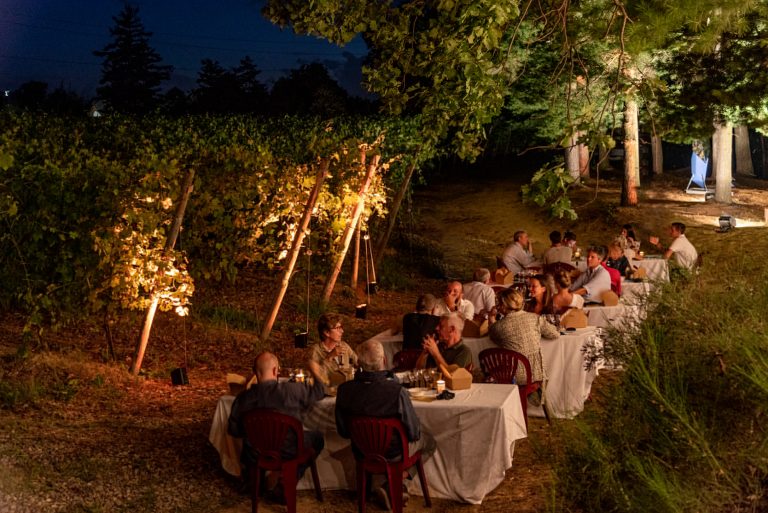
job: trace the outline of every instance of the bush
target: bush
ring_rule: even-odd
[[[698,279],[667,285],[648,318],[634,335],[610,338],[610,356],[624,355],[623,368],[615,384],[607,388],[604,408],[581,416],[578,433],[569,439],[557,471],[561,491],[567,504],[589,511],[681,511],[768,511],[768,498],[764,490],[768,481],[768,449],[765,416],[768,399],[768,350],[764,312],[768,307],[768,290],[758,285],[768,279],[768,271],[761,269],[758,262],[747,261],[740,269],[752,269],[755,273],[719,275],[713,270],[708,282]],[[761,251],[742,257],[760,259]]]

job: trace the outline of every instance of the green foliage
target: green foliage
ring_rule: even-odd
[[[161,117],[81,119],[65,119],[5,113],[0,116],[0,234],[0,268],[5,278],[0,303],[22,307],[29,315],[29,326],[56,326],[92,312],[142,310],[156,297],[162,310],[185,310],[194,291],[193,276],[234,280],[239,266],[251,264],[270,269],[282,267],[320,166],[327,161],[330,172],[322,187],[310,226],[312,248],[319,266],[334,255],[366,169],[374,155],[379,155],[381,172],[376,174],[366,199],[362,223],[386,213],[387,191],[401,181],[409,164],[425,157],[415,119],[362,118],[329,120],[286,118],[269,121],[247,117],[191,117],[175,120]],[[187,206],[183,227],[175,249],[164,249],[186,171],[195,170],[194,190]]]
[[[510,45],[517,27],[518,5],[517,1],[501,2],[494,0],[428,0],[373,2],[362,0],[340,2],[336,0],[314,2],[274,0],[268,2],[263,12],[272,21],[282,26],[290,25],[295,32],[323,37],[338,44],[345,44],[358,34],[362,34],[370,50],[368,63],[363,70],[368,89],[379,96],[389,114],[418,113],[421,119],[421,133],[431,147],[448,139],[453,151],[462,158],[472,158],[478,154],[485,136],[485,127],[501,110],[510,81],[518,72],[519,62]]]
[[[568,190],[577,181],[564,168],[562,163],[551,165],[545,165],[535,173],[529,184],[523,185],[521,190],[524,202],[535,204],[540,207],[546,207],[551,217],[560,219],[564,217],[570,220],[574,220],[578,217],[571,204],[568,194]]]
[[[585,415],[578,434],[568,442],[558,475],[561,491],[569,504],[585,511],[668,511],[673,512],[718,511],[763,511],[768,504],[764,485],[768,476],[768,447],[764,420],[768,395],[768,355],[765,344],[766,323],[764,313],[768,303],[768,292],[759,285],[768,277],[761,260],[760,250],[735,258],[743,274],[708,269],[709,278],[669,284],[653,303],[650,316],[635,333],[611,336],[606,347],[609,355],[624,367],[615,384],[609,387],[602,411]]]

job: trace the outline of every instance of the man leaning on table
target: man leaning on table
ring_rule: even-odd
[[[689,270],[693,269],[698,258],[698,254],[695,248],[685,236],[686,226],[680,222],[673,222],[669,229],[669,233],[673,240],[669,247],[665,251],[657,237],[653,236],[649,238],[651,244],[663,251],[663,255],[666,260],[671,260],[679,267]]]
[[[463,285],[458,281],[452,281],[447,284],[443,297],[436,302],[432,312],[433,315],[440,316],[453,312],[458,312],[466,319],[473,319],[475,311],[474,304],[463,297]]]
[[[471,350],[462,342],[462,333],[464,325],[464,319],[456,312],[442,316],[437,329],[439,340],[443,345],[442,351],[433,335],[428,335],[424,338],[423,351],[416,364],[416,368],[433,368],[441,365],[446,367],[453,365],[471,370],[473,363]]]
[[[590,246],[587,251],[587,270],[579,275],[570,288],[572,292],[583,296],[586,302],[598,303],[602,302],[602,294],[607,291],[611,291],[611,279],[609,273],[601,264],[605,254],[603,248],[598,246]]]
[[[278,382],[279,363],[276,356],[269,352],[263,352],[254,359],[253,369],[258,381],[249,389],[240,393],[233,402],[228,424],[228,431],[231,436],[239,438],[246,437],[243,421],[246,414],[257,408],[272,409],[300,420],[303,413],[325,396],[325,391],[320,366],[315,362],[310,361],[307,366],[314,377],[314,383]],[[304,430],[303,434],[305,446],[314,448],[316,454],[320,453],[324,446],[324,440],[321,432]],[[281,451],[282,458],[291,458],[296,455],[297,443],[294,436],[287,436]],[[255,461],[246,438],[241,459],[246,466]],[[298,479],[302,476],[309,464],[304,464],[297,469]]]
[[[436,446],[433,437],[420,430],[420,422],[415,412],[408,391],[391,378],[386,369],[384,350],[380,342],[371,339],[358,346],[358,356],[362,371],[358,372],[353,380],[340,385],[337,392],[335,411],[336,427],[340,436],[350,438],[350,419],[359,416],[384,417],[394,417],[402,422],[409,444],[409,454],[422,450],[422,461],[426,461],[434,452]],[[402,456],[403,450],[399,437],[393,437],[386,457],[394,459]],[[386,486],[381,483],[374,490],[387,507],[390,503]],[[415,475],[416,467],[406,469],[404,477],[411,478]],[[358,459],[362,456],[353,444],[353,451]]]

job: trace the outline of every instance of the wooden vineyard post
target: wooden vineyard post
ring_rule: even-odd
[[[354,248],[352,270],[351,283],[351,287],[356,290],[358,279],[359,265],[360,249],[361,227],[361,220],[358,221],[355,232],[355,244]]]
[[[164,250],[166,254],[172,250],[178,237],[189,197],[193,189],[194,170],[189,169],[187,172],[181,191],[181,197],[177,205],[174,218],[174,222],[166,242]],[[140,338],[137,344],[130,372],[135,375],[139,374],[148,342],[154,318],[159,301],[159,296],[156,291],[153,291],[151,304],[147,311]]]
[[[320,164],[319,170],[316,177],[315,183],[311,191],[301,219],[300,224],[295,234],[290,251],[286,259],[286,262],[281,281],[281,284],[276,295],[272,308],[260,335],[260,340],[265,342],[270,334],[289,284],[291,276],[295,267],[306,232],[310,222],[311,216],[313,210],[323,183],[327,175],[329,166],[329,160],[323,159]]]
[[[402,181],[389,207],[389,213],[387,217],[386,227],[377,240],[373,258],[374,267],[378,268],[383,258],[383,255],[395,226],[400,207],[411,182],[412,176],[417,166],[419,149],[418,148],[411,164],[407,169]]]
[[[367,192],[380,159],[380,155],[376,155],[368,166],[366,176],[360,189],[358,197],[358,201],[354,208],[351,219],[347,225],[342,240],[342,247],[340,252],[337,257],[331,272],[327,278],[323,293],[323,302],[328,303],[332,294],[337,279],[339,274],[354,232],[362,213],[366,198]]]

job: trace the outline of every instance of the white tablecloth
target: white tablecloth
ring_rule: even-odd
[[[473,384],[470,390],[457,391],[454,400],[426,402],[414,401],[414,407],[422,425],[422,430],[433,435],[437,444],[436,453],[424,464],[431,495],[436,497],[477,504],[503,481],[506,470],[512,466],[514,442],[527,436],[519,395],[516,386],[488,384]],[[343,439],[336,433],[334,416],[335,398],[325,398],[308,413],[304,420],[306,428],[321,430],[325,439],[325,447],[317,461],[321,484],[324,489],[353,489],[355,485],[355,466],[349,440]],[[224,470],[239,476],[239,464],[235,470],[230,463],[238,461],[239,453],[232,452],[237,447],[226,433],[226,422],[234,397],[224,396],[218,401],[209,439],[219,452]],[[311,478],[308,471],[298,486],[302,489],[312,489]],[[411,493],[420,494],[419,481],[415,479],[407,485]]]
[[[644,307],[639,304],[626,304],[622,301],[617,306],[585,305],[584,310],[588,317],[588,325],[591,326],[605,328],[611,327],[623,330],[631,329],[635,326],[644,318],[645,314]]]
[[[589,395],[592,383],[598,374],[600,363],[587,370],[582,349],[592,346],[600,346],[602,341],[596,328],[589,327],[564,334],[553,340],[541,339],[542,356],[548,379],[546,399],[550,415],[559,418],[572,418],[583,410],[584,402]],[[393,355],[402,348],[402,335],[392,335],[390,329],[372,338],[382,343],[387,361],[391,364]],[[479,353],[486,348],[498,347],[487,337],[481,338],[464,338],[463,341],[471,351],[476,368],[479,366]],[[528,416],[545,416],[541,408],[528,405]]]
[[[669,271],[668,262],[666,259],[658,257],[651,257],[647,256],[643,260],[630,259],[630,264],[634,267],[644,268],[646,270],[647,276],[650,281],[656,281],[669,282]]]

